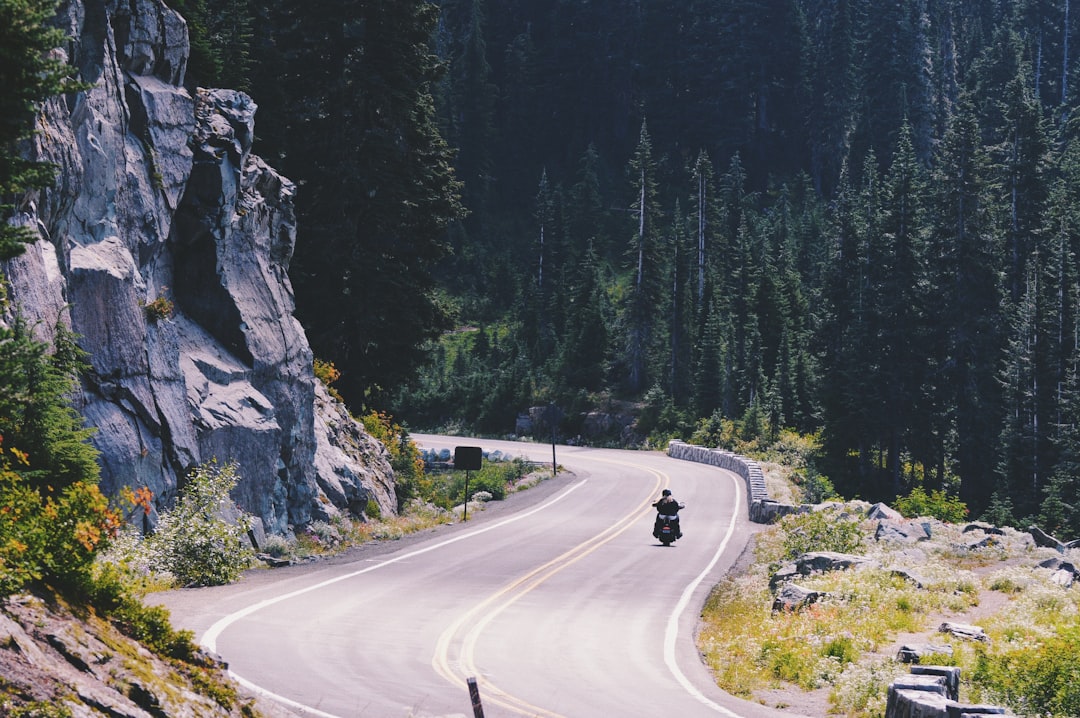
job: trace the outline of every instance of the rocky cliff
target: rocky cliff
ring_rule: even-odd
[[[48,340],[58,320],[77,332],[91,362],[77,407],[97,430],[93,441],[102,453],[102,489],[112,495],[125,485],[150,487],[158,508],[170,505],[187,471],[204,460],[237,461],[242,479],[234,494],[239,506],[261,519],[267,531],[276,533],[341,512],[360,512],[370,498],[388,515],[397,508],[386,450],[363,431],[313,377],[312,354],[302,328],[293,317],[294,298],[287,272],[295,241],[294,186],[251,152],[256,105],[245,93],[200,88],[194,96],[182,87],[189,49],[185,20],[159,0],[77,0],[61,4],[58,20],[72,39],[62,51],[91,89],[49,101],[39,117],[33,153],[60,168],[53,188],[26,196],[19,221],[37,229],[41,237],[25,254],[2,265],[14,309],[30,319],[42,339]]]

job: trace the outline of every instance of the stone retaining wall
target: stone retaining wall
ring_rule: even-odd
[[[762,469],[756,461],[723,449],[711,449],[690,444],[677,440],[673,440],[669,442],[668,455],[673,458],[707,464],[735,472],[745,480],[747,488],[749,518],[756,523],[770,523],[780,516],[798,511],[799,507],[779,503],[769,497]]]
[[[966,705],[958,703],[959,669],[954,667],[912,666],[911,675],[892,684],[888,691],[886,718],[959,718],[1008,714],[1006,709],[996,706]],[[786,514],[802,512],[811,508],[778,503],[769,497],[761,467],[756,461],[723,449],[710,449],[674,440],[669,443],[668,454],[673,458],[707,464],[734,472],[745,480],[747,486],[749,519],[758,523],[769,523]]]

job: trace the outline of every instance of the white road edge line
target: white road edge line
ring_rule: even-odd
[[[269,606],[324,587],[446,546],[487,532],[518,521],[541,511],[564,499],[574,491],[588,482],[587,478],[569,487],[559,495],[535,508],[482,528],[467,532],[446,540],[374,564],[362,569],[256,603],[219,619],[201,637],[200,644],[213,653],[217,653],[217,640],[223,631],[235,622]],[[249,689],[259,694],[321,718],[340,718],[299,703],[274,693],[247,680],[232,671],[228,673],[237,681]]]
[[[736,520],[740,512],[742,492],[738,477],[733,473],[725,471],[735,485],[736,498],[727,532],[710,562],[702,571],[685,589],[668,619],[665,635],[664,652],[664,661],[679,684],[698,701],[715,711],[731,718],[743,718],[742,716],[712,701],[693,685],[678,666],[675,656],[675,646],[678,633],[679,619],[688,606],[692,594],[705,579],[719,560],[734,532]]]

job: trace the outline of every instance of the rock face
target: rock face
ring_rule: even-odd
[[[49,715],[108,716],[115,718],[151,718],[159,715],[174,718],[238,718],[251,714],[243,700],[227,709],[199,691],[193,675],[213,676],[224,683],[227,667],[210,654],[199,652],[188,661],[164,660],[92,614],[79,618],[54,597],[41,598],[31,595],[17,595],[0,600],[0,671],[4,677],[4,694],[0,699],[0,714],[9,715],[6,709],[13,709],[28,700],[46,704],[56,710]],[[43,715],[32,710],[18,715]]]
[[[189,40],[185,20],[158,0],[64,2],[59,20],[72,39],[65,51],[90,90],[51,100],[40,117],[33,155],[60,168],[53,188],[25,197],[19,221],[37,229],[42,239],[0,268],[10,283],[12,303],[48,341],[58,320],[78,333],[91,362],[78,408],[97,430],[93,441],[102,453],[102,489],[111,495],[125,485],[150,487],[159,507],[170,506],[187,471],[206,460],[236,461],[242,478],[233,498],[274,533],[342,512],[360,512],[372,498],[384,514],[397,513],[391,472],[385,450],[377,442],[356,440],[363,431],[329,396],[317,401],[311,349],[294,313],[293,292],[287,273],[295,242],[294,185],[251,153],[256,105],[246,94],[229,90],[199,90],[193,97],[183,86]]]

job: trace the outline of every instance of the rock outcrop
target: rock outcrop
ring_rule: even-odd
[[[216,683],[228,686],[226,667],[217,657],[201,651],[185,660],[166,660],[119,632],[113,625],[84,610],[79,615],[52,595],[45,598],[24,594],[0,599],[0,672],[3,676],[4,690],[0,692],[0,715],[42,715],[109,716],[113,718],[151,718],[156,715],[177,718],[237,718],[252,715],[250,699],[217,702],[208,688]],[[26,708],[31,702],[50,707],[48,713]],[[8,713],[21,706],[26,712]]]
[[[294,186],[251,152],[256,104],[245,94],[229,90],[198,90],[193,97],[182,85],[189,51],[185,20],[159,0],[89,2],[64,2],[58,18],[71,39],[66,56],[91,89],[50,100],[39,116],[34,157],[59,167],[54,187],[26,196],[18,221],[37,230],[41,239],[0,269],[9,282],[12,306],[32,323],[41,339],[48,341],[58,321],[76,331],[91,363],[77,407],[97,430],[93,441],[102,453],[102,489],[111,494],[126,485],[150,487],[160,508],[170,505],[187,471],[206,460],[236,461],[242,478],[233,498],[274,533],[342,512],[361,513],[371,498],[384,514],[397,513],[392,474],[384,447],[358,437],[364,431],[327,395],[317,399],[311,349],[294,313],[293,291],[287,273],[295,242]]]

